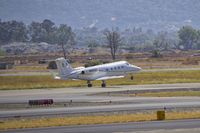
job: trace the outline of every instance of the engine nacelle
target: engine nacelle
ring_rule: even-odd
[[[81,71],[81,74],[85,74],[85,71]]]

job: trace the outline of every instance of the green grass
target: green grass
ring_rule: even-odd
[[[183,71],[177,71],[157,72],[143,72],[139,73],[134,76],[134,80],[130,80],[130,76],[125,78],[108,80],[107,82],[107,86],[118,85],[132,85],[153,84],[157,84],[178,83],[200,83],[200,70],[187,70]],[[86,81],[74,80],[54,80],[51,76],[47,75],[41,75],[39,76],[0,76],[0,90],[17,89],[27,89],[48,88],[52,88],[71,87],[83,87],[87,85]],[[102,81],[94,81],[93,84],[95,86],[100,86],[101,82]]]
[[[168,92],[158,92],[144,93],[138,93],[137,96],[152,97],[175,97],[190,96],[195,96],[199,97],[200,95],[200,91],[178,91],[170,92],[166,91]],[[136,94],[132,95],[135,96],[135,95]],[[130,96],[132,96],[131,94]]]

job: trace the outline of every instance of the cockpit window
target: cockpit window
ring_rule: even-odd
[[[126,65],[131,65],[128,63],[126,63]]]

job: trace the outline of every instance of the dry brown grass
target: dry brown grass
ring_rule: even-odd
[[[143,113],[127,114],[112,115],[96,116],[90,116],[70,117],[66,117],[46,118],[32,118],[9,120],[2,120],[0,123],[0,130],[16,129],[23,128],[37,128],[41,127],[60,126],[79,125],[98,124],[120,123],[132,122],[141,121],[150,121],[155,120],[157,119],[156,112],[151,112],[147,113]],[[166,112],[166,118],[167,120],[186,119],[200,118],[200,111],[180,111],[182,112],[176,111]]]
[[[184,65],[198,65],[199,64],[199,60],[195,58],[187,58],[183,60],[182,63]]]

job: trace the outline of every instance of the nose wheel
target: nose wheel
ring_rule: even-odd
[[[106,87],[106,83],[105,80],[102,80],[102,85],[101,83],[102,88],[105,88]]]
[[[91,81],[87,81],[88,87],[92,87],[92,85]]]
[[[131,76],[131,80],[135,79],[133,78],[135,77]]]

